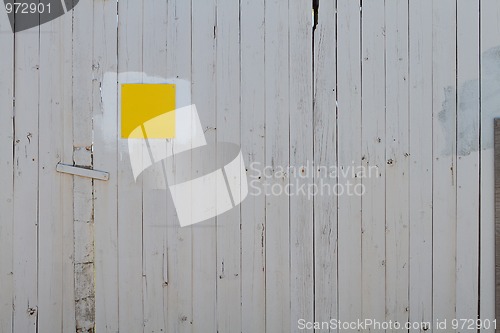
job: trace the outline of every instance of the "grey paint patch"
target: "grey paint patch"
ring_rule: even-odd
[[[455,89],[451,87],[444,88],[444,100],[442,104],[442,109],[438,114],[438,119],[446,138],[446,142],[444,147],[442,147],[441,153],[448,155],[453,153],[452,148],[455,141],[458,137],[457,148],[457,154],[460,156],[466,156],[478,150],[479,144],[478,140],[479,136],[479,117],[477,109],[480,97],[482,98],[481,105],[481,118],[487,125],[491,119],[491,124],[481,129],[481,150],[493,149],[493,119],[500,116],[500,46],[490,49],[482,54],[482,65],[483,73],[481,85],[482,95],[480,95],[479,79],[470,80],[461,85],[458,90],[459,98],[459,103],[457,110],[458,123],[454,123],[456,98]],[[455,125],[457,137],[455,139]]]
[[[460,97],[457,112],[458,119],[457,130],[457,151],[458,155],[463,156],[471,155],[470,153],[477,150],[479,146],[479,114],[478,116],[480,92],[479,91],[479,80],[472,80],[464,83],[459,89],[459,95]]]
[[[456,101],[456,95],[454,87],[448,87],[444,89],[444,100],[442,103],[442,110],[438,114],[438,119],[441,125],[446,137],[446,141],[444,147],[442,147],[441,153],[445,155],[449,155],[453,153],[453,145],[455,141],[454,133],[455,133],[454,129],[455,125],[454,118],[455,117],[454,113]]]

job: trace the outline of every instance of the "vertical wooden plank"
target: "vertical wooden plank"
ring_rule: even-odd
[[[409,7],[409,103],[410,113],[409,117],[410,153],[410,190],[409,199],[410,221],[410,251],[409,270],[410,278],[409,282],[410,322],[432,322],[432,178],[432,83],[432,25],[430,21],[432,16],[432,0],[409,0]],[[411,329],[410,332],[420,332],[420,329]]]
[[[473,319],[478,318],[479,258],[479,79],[479,1],[457,0],[457,86],[458,90],[457,101],[457,192],[457,217],[456,226],[457,230],[456,277],[456,318]],[[459,331],[478,331],[466,328]]]
[[[72,66],[71,62],[72,52],[72,15],[65,15],[40,27],[40,64],[39,77],[40,81],[39,116],[39,168],[38,172],[39,182],[39,199],[38,208],[39,228],[38,240],[38,305],[40,309],[38,319],[38,332],[59,332],[63,326],[63,312],[73,310],[74,306],[64,309],[63,299],[73,300],[73,290],[63,290],[63,282],[73,278],[73,273],[63,268],[69,264],[67,255],[71,256],[72,252],[65,254],[63,238],[66,224],[71,224],[71,217],[65,216],[64,212],[71,211],[73,191],[72,183],[68,177],[55,172],[55,166],[65,158],[71,161],[72,143],[72,137],[64,137],[70,133],[63,131],[68,123],[67,118],[71,121],[72,92]]]
[[[364,0],[362,4],[362,140],[362,165],[365,171],[365,176],[361,180],[366,192],[362,198],[362,318],[371,318],[382,322],[385,318],[385,266],[386,262],[385,251],[385,194],[385,167],[386,163],[385,156],[386,134],[385,92],[386,74],[384,69],[385,65],[385,25],[384,1],[378,0]]]
[[[456,317],[455,307],[456,303],[456,173],[456,0],[445,0],[433,2],[433,130],[433,230],[433,319],[445,320],[449,321]]]
[[[228,142],[240,145],[241,140],[240,105],[240,47],[239,43],[240,33],[239,15],[240,11],[239,2],[231,0],[217,0],[217,26],[216,30],[217,64],[216,80],[217,88],[217,142]],[[241,244],[241,224],[239,207],[217,217],[217,261],[219,278],[217,282],[217,316],[219,333],[241,332],[241,262],[240,258]],[[231,152],[217,149],[217,161],[227,161]]]
[[[409,321],[408,315],[409,307],[408,297],[409,291],[409,199],[409,127],[408,44],[408,1],[386,0],[385,6],[386,64],[386,85],[385,89],[386,107],[386,161],[386,248],[386,321],[405,323]]]
[[[495,314],[497,318],[500,312],[500,303],[498,295],[500,291],[500,287],[498,283],[500,276],[499,262],[500,260],[498,247],[500,244],[500,208],[498,204],[499,199],[500,195],[500,119],[496,118],[494,125],[494,153],[495,195],[495,263],[495,295],[496,293],[495,302]]]
[[[79,167],[92,168],[92,155],[93,135],[92,120],[93,80],[94,76],[93,69],[93,57],[92,52],[94,34],[89,34],[88,27],[94,24],[94,8],[93,3],[85,2],[80,4],[74,14],[73,25],[73,126],[73,163]],[[94,328],[95,322],[94,243],[94,205],[93,180],[75,176],[74,181],[74,242],[75,282],[76,330],[87,331]]]
[[[13,323],[13,231],[14,226],[13,213],[13,207],[14,149],[14,127],[13,129],[14,110],[14,35],[11,30],[7,15],[3,15],[0,19],[0,44],[3,48],[2,55],[0,62],[0,75],[3,79],[0,82],[0,108],[2,111],[0,114],[0,150],[4,156],[0,163],[0,183],[3,184],[4,190],[0,192],[0,211],[2,223],[0,223],[0,278],[4,287],[0,288],[0,332],[12,333]]]
[[[106,182],[96,182],[94,187],[95,205],[94,210],[95,232],[95,262],[96,272],[95,279],[96,311],[96,331],[114,333],[118,331],[118,250],[117,229],[118,225],[117,208],[117,167],[118,155],[117,151],[118,109],[103,109],[103,99],[108,97],[102,95],[102,88],[105,72],[117,72],[117,31],[116,27],[117,11],[117,4],[112,1],[93,1],[94,11],[94,18],[93,27],[94,33],[93,56],[93,98],[92,102],[94,127],[94,168],[98,170],[104,170],[111,173],[110,179]],[[112,86],[109,98],[117,100],[117,86]]]
[[[314,166],[315,184],[319,190],[314,199],[314,295],[315,321],[327,321],[331,318],[338,318],[338,285],[337,276],[338,264],[337,252],[338,235],[337,220],[338,198],[331,190],[337,183],[337,178],[330,175],[328,170],[337,167],[337,109],[336,105],[337,85],[336,29],[337,19],[336,13],[337,1],[324,1],[319,3],[318,16],[318,22],[314,32],[314,123]]]
[[[144,264],[143,293],[144,301],[144,332],[166,332],[167,320],[164,308],[166,283],[164,278],[165,266],[165,258],[166,254],[164,248],[166,233],[165,227],[166,219],[166,189],[154,189],[154,187],[164,182],[162,170],[155,167],[149,170],[147,175],[144,175],[144,185],[145,187],[143,199],[144,207],[143,217],[144,223]],[[147,190],[146,186],[152,186]]]
[[[39,132],[39,68],[40,64],[39,27],[16,33],[15,48],[15,114],[14,193],[14,265],[13,269],[14,283],[14,332],[36,332],[36,328],[38,313],[37,285],[38,257],[38,184],[39,148],[38,144]]]
[[[287,167],[289,163],[289,124],[290,120],[289,99],[289,45],[288,22],[288,2],[277,0],[266,1],[265,8],[265,48],[266,52],[265,63],[265,79],[266,93],[265,97],[266,121],[266,167],[270,166],[274,171],[277,167]],[[289,198],[284,192],[277,196],[271,195],[266,197],[266,221],[273,221],[266,225],[265,239],[266,255],[266,332],[291,331],[290,302],[289,243]],[[282,188],[289,183],[289,177],[268,177],[262,175],[263,180],[268,182],[268,187],[277,186]]]
[[[215,157],[216,154],[216,135],[217,129],[216,106],[216,85],[214,84],[216,76],[216,6],[215,1],[192,1],[192,102],[197,105],[199,116],[205,132],[205,138]],[[217,331],[217,308],[216,304],[217,268],[217,242],[216,219],[212,218],[192,228],[193,250],[193,293],[192,297],[193,315],[193,332],[206,331]],[[216,160],[202,161],[193,156],[193,167],[211,162],[214,169]]]
[[[314,139],[313,128],[312,67],[312,36],[311,3],[301,0],[289,1],[289,34],[294,37],[289,40],[290,78],[289,84],[290,114],[290,165],[295,168],[295,172],[290,172],[291,182],[298,189],[305,184],[306,193],[293,193],[290,198],[290,273],[292,277],[290,286],[291,306],[291,332],[299,331],[297,323],[298,319],[303,318],[310,321],[314,320],[314,302],[313,215],[314,191],[311,186],[315,182],[310,169],[313,162]]]
[[[63,314],[62,331],[65,332],[74,330],[76,326],[75,295],[75,267],[74,263],[75,256],[74,227],[74,223],[68,223],[68,221],[74,221],[74,186],[73,177],[64,177],[62,183],[64,188],[69,187],[69,193],[63,192],[61,201],[62,207],[62,240],[63,276],[62,287],[63,291],[62,304]],[[71,163],[71,158],[73,158],[73,146],[72,141],[74,133],[73,130],[73,119],[72,112],[69,112],[74,104],[73,98],[74,89],[70,92],[71,100],[65,97],[62,109],[63,114],[62,133],[65,144],[63,147],[63,152],[60,160]],[[67,65],[72,65],[71,70],[74,82],[75,67],[73,58]],[[67,14],[72,21],[73,19],[73,13]],[[65,27],[65,34],[71,30],[67,27]],[[87,112],[91,114],[91,104]],[[71,41],[72,49],[74,46],[73,39]],[[65,24],[72,24],[65,21]],[[70,35],[66,38],[71,39]],[[90,136],[92,139],[92,132]]]
[[[119,329],[137,332],[143,332],[143,292],[142,261],[143,255],[142,250],[142,212],[143,208],[142,199],[142,178],[134,179],[129,159],[127,140],[118,138],[118,145],[118,260],[118,277],[119,293],[118,297],[119,317]],[[124,74],[120,77],[119,82],[130,82],[129,74],[125,72],[141,71],[143,66],[143,1],[126,0],[118,3],[118,71]],[[118,86],[118,115],[121,111],[121,87]]]
[[[241,24],[241,122],[242,150],[244,154],[245,165],[252,175],[251,165],[263,165],[265,161],[265,51],[265,0],[242,0],[240,12]],[[242,288],[242,332],[248,333],[255,332],[265,332],[266,315],[265,252],[265,229],[266,225],[265,206],[265,197],[252,191],[242,204],[241,209],[242,245],[242,265],[241,270]]]
[[[165,182],[162,164],[160,163],[143,172],[143,194],[142,198],[143,230],[143,292],[144,314],[144,332],[167,332],[164,302],[166,283],[164,274],[165,268],[165,254],[167,211],[167,189],[160,188]],[[144,18],[143,29],[143,47],[142,51],[143,63],[142,71],[151,76],[162,77],[167,77],[167,3],[161,0],[143,1]]]
[[[361,54],[360,1],[344,0],[337,0],[337,30],[337,63],[338,139],[338,171],[361,165]],[[355,321],[362,317],[361,244],[361,197],[342,195],[338,197],[338,291],[339,321]],[[338,184],[344,186],[348,183],[358,187],[362,179],[353,176],[349,171],[346,177],[338,177]]]
[[[500,97],[498,73],[500,61],[498,55],[500,44],[500,2],[493,0],[480,0],[480,46],[481,50],[480,69],[480,111],[480,121],[481,125],[480,142],[481,151],[480,162],[480,218],[480,289],[480,318],[485,319],[495,320],[495,296],[493,292],[495,285],[495,263],[494,184],[494,171],[492,167],[494,162],[493,143],[493,118],[500,116],[498,95]],[[482,332],[494,332],[493,328],[480,330]]]
[[[193,290],[192,283],[193,266],[192,261],[192,227],[181,228],[173,202],[170,198],[167,203],[167,276],[168,282],[165,313],[167,317],[167,332],[192,332],[193,313],[192,294]],[[192,38],[191,29],[192,25],[191,16],[191,1],[179,0],[167,2],[167,73],[168,77],[191,81],[191,48]],[[176,177],[181,176],[183,172],[192,172],[192,170],[176,170]]]

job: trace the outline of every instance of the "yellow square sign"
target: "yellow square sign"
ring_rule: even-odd
[[[121,137],[127,139],[131,138],[140,139],[165,139],[174,138],[176,133],[175,123],[176,95],[176,88],[174,84],[123,84],[121,91]]]

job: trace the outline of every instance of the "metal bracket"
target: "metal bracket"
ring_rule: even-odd
[[[56,171],[61,173],[70,174],[76,176],[84,177],[89,178],[105,181],[109,180],[109,173],[107,172],[88,169],[81,167],[72,166],[59,163],[56,168]]]

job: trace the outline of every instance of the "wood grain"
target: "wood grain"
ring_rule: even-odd
[[[240,75],[240,56],[239,37],[240,33],[239,16],[240,9],[239,2],[231,0],[217,0],[216,56],[216,90],[217,143],[226,142],[241,144],[241,119],[240,88],[241,84]],[[241,322],[242,318],[241,305],[241,219],[240,208],[229,211],[217,217],[217,316],[219,333],[230,333],[241,330]],[[228,152],[218,148],[216,158],[219,163],[228,158]]]
[[[266,124],[266,149],[265,166],[288,166],[290,162],[289,137],[290,133],[289,82],[289,38],[288,29],[289,25],[288,16],[289,7],[288,3],[278,0],[266,1],[265,10],[266,33],[265,44],[265,81],[266,92],[265,96]],[[289,197],[282,192],[279,196],[266,196],[266,222],[265,236],[266,260],[266,332],[292,331],[291,322],[295,318],[291,318],[290,309],[290,291],[291,275],[289,270],[290,252],[289,239],[290,235],[289,216],[290,208]],[[283,177],[262,177],[263,181],[267,181],[270,186],[284,186],[290,182],[288,175]]]
[[[495,152],[495,162],[494,164],[495,172],[495,237],[495,294],[497,295],[495,299],[495,317],[498,318],[500,314],[500,297],[497,296],[500,295],[500,250],[499,252],[500,244],[500,206],[498,203],[498,199],[500,196],[500,119],[496,118],[494,124],[494,137],[495,142],[494,146]]]
[[[432,25],[428,24],[432,11],[432,0],[419,1],[411,0],[409,4],[409,143],[410,150],[409,179],[409,314],[410,322],[422,322],[427,323],[433,321],[432,312],[432,272],[433,268],[432,257],[432,209],[433,205],[432,188],[433,171],[432,166],[433,161],[432,154],[433,135],[432,126],[432,85],[428,84],[432,79]],[[410,329],[410,332],[422,332],[418,327]]]
[[[254,177],[251,167],[257,163],[261,165],[265,164],[265,99],[266,89],[263,83],[265,79],[265,1],[246,0],[241,2],[241,12],[246,14],[241,17],[241,144],[248,176]],[[265,204],[265,196],[256,196],[253,192],[241,203],[241,251],[242,255],[241,272],[242,332],[246,333],[257,332],[265,332],[266,318],[266,270],[266,245],[265,232],[266,227]],[[254,178],[248,180],[256,182]]]
[[[14,210],[13,255],[14,296],[13,307],[13,331],[18,332],[33,333],[37,331],[38,303],[38,220],[39,179],[38,175],[39,167],[39,104],[40,88],[39,81],[40,55],[39,32],[40,27],[17,33],[15,40],[15,66],[14,70],[15,80],[15,94],[16,102],[15,106],[14,145]]]
[[[314,142],[314,165],[319,169],[337,167],[338,145],[337,117],[338,113],[336,102],[337,98],[337,48],[336,41],[337,17],[336,13],[337,7],[337,1],[321,2],[321,16],[318,16],[318,22],[314,34],[314,83],[314,99],[313,120]],[[338,263],[338,197],[329,195],[326,191],[314,197],[314,258],[314,320],[319,321],[324,321],[330,318],[338,318],[338,277],[337,273]],[[320,188],[325,184],[333,188],[337,183],[337,177],[331,177],[323,171],[315,175],[314,184]]]
[[[4,157],[0,163],[0,181],[3,185],[4,190],[0,192],[0,214],[1,218],[0,229],[0,278],[4,287],[0,289],[0,332],[12,333],[13,325],[13,298],[14,294],[13,283],[13,242],[14,220],[14,205],[13,201],[14,183],[14,74],[13,70],[14,64],[14,35],[9,33],[10,25],[6,14],[0,18],[0,44],[3,48],[0,64],[0,76],[3,78],[0,81],[0,108],[2,111],[0,114],[0,151]]]
[[[384,31],[385,13],[384,1],[376,0],[362,1],[362,45],[361,120],[362,132],[361,141],[362,165],[365,170],[375,167],[376,173],[361,179],[361,183],[367,188],[366,193],[361,197],[362,215],[361,233],[362,277],[362,318],[372,318],[382,322],[385,318],[385,288],[394,288],[386,284],[385,277],[386,271],[385,240],[386,228],[385,195],[381,195],[386,191],[386,172],[385,145],[386,125],[385,94],[386,74],[384,70],[385,58],[384,43],[386,32]]]
[[[214,157],[216,155],[217,125],[216,87],[215,83],[216,73],[216,45],[217,41],[214,34],[217,24],[216,3],[207,1],[192,1],[192,8],[193,15],[191,24],[192,28],[192,102],[197,105],[201,122],[205,131],[205,138]],[[217,331],[217,240],[216,217],[202,223],[197,227],[192,227],[193,251],[193,293],[192,297],[193,313],[193,332],[202,331]],[[204,161],[199,158],[193,157],[193,171],[200,165],[209,164],[211,168],[215,168],[215,159]]]
[[[164,309],[167,320],[166,332],[191,332],[193,319],[193,277],[193,258],[192,227],[181,228],[179,222],[173,201],[168,198],[167,205],[167,241],[165,245],[166,251],[166,262],[168,283]],[[175,0],[167,2],[167,46],[166,61],[167,77],[185,80],[192,82],[192,22],[191,18],[192,8],[191,1]],[[193,169],[186,168],[176,168],[173,163],[167,167],[175,170],[175,177],[181,178],[185,175],[192,175]]]
[[[498,86],[498,81],[491,75],[498,66],[496,51],[500,44],[500,23],[498,19],[500,15],[500,2],[492,0],[481,0],[480,5],[480,52],[481,56],[480,65],[480,120],[481,124],[480,131],[480,144],[481,148],[480,155],[480,289],[479,294],[480,302],[480,318],[492,320],[499,318],[495,308],[500,294],[495,290],[498,283],[496,277],[496,258],[495,197],[495,173],[494,164],[495,158],[492,140],[494,140],[494,118],[499,117],[497,101],[493,96],[497,96]],[[495,328],[482,329],[481,332],[494,332]]]
[[[409,251],[410,247],[409,216],[410,149],[409,120],[409,58],[408,3],[396,0],[388,0],[385,5],[386,69],[385,97],[386,103],[386,145],[385,149],[386,161],[386,244],[385,248],[386,258],[386,320],[395,322],[404,323],[409,321]]]
[[[117,173],[118,187],[117,196],[118,200],[117,213],[118,238],[118,288],[119,330],[127,330],[135,332],[143,331],[143,255],[142,236],[143,232],[142,177],[135,180],[128,157],[128,145],[126,140],[118,139],[118,169]],[[124,74],[118,79],[118,83],[138,80],[130,73],[143,69],[143,29],[144,25],[143,2],[127,0],[118,3],[118,46],[118,70]],[[121,86],[118,86],[118,112],[121,112]]]
[[[479,51],[479,3],[470,1],[458,0],[457,5],[457,135],[457,210],[456,287],[456,318],[475,318],[479,317],[477,304],[479,295],[479,264],[480,184],[479,144],[480,128],[479,123],[480,119],[479,68],[480,55]],[[463,332],[471,332],[475,329],[464,329]]]
[[[456,166],[457,154],[456,129],[456,91],[456,1],[434,1],[432,9],[433,19],[433,69],[432,73],[433,101],[433,178],[432,186],[433,210],[432,214],[433,228],[433,319],[450,321],[456,317],[456,261],[457,231],[456,227],[457,215],[457,173]]]
[[[145,171],[143,175],[142,204],[142,222],[143,226],[142,243],[143,254],[142,258],[143,272],[143,294],[144,322],[144,332],[167,332],[167,319],[164,307],[164,301],[166,293],[165,269],[167,253],[165,249],[167,230],[167,192],[163,188],[165,183],[163,165],[159,163]],[[158,32],[167,30],[167,2],[160,0],[143,2],[143,23],[142,71],[149,75],[153,75],[167,78],[167,34]]]
[[[337,7],[337,89],[338,111],[338,170],[361,165],[361,135],[362,131],[361,104],[361,23],[360,2],[348,0],[337,0]],[[358,196],[347,196],[343,195],[338,197],[338,249],[338,290],[339,320],[350,322],[362,317],[362,292],[361,205],[362,198]],[[338,177],[338,183],[344,185],[348,182],[356,186],[361,184],[361,179],[353,176],[349,172],[347,177]],[[339,306],[343,304],[350,304],[346,307]]]
[[[40,60],[39,79],[41,83],[39,90],[39,155],[38,184],[39,197],[38,210],[38,307],[45,310],[39,312],[37,332],[56,332],[62,327],[75,327],[75,312],[73,252],[73,237],[64,238],[72,234],[73,227],[73,182],[71,178],[55,172],[55,165],[65,159],[73,161],[73,116],[71,112],[72,100],[72,31],[72,15],[67,15],[40,26]],[[89,195],[93,191],[89,186]],[[87,213],[91,216],[90,208]]]
[[[303,177],[306,172],[311,173],[309,165],[314,161],[314,141],[312,71],[312,27],[311,15],[309,14],[310,4],[301,0],[289,1],[289,30],[292,37],[289,43],[290,51],[290,78],[289,87],[290,95],[290,166],[295,167],[297,172],[290,172],[290,182],[298,187],[305,185],[308,189],[305,194],[295,193],[290,196],[290,265],[291,283],[290,287],[291,303],[291,332],[299,332],[297,325],[298,317],[313,321],[314,315],[314,218],[313,211],[315,198],[309,192],[310,184],[314,184],[314,178],[308,175]]]
[[[93,164],[95,169],[110,172],[110,179],[106,182],[96,182],[93,189],[95,198],[94,209],[95,235],[95,280],[96,332],[115,332],[119,331],[118,320],[118,230],[117,204],[118,186],[117,173],[118,155],[116,138],[118,137],[118,109],[104,109],[103,100],[107,97],[103,95],[103,86],[106,73],[117,73],[117,29],[112,29],[113,25],[109,23],[116,19],[117,13],[116,3],[108,1],[96,1],[93,7],[93,25],[94,35],[92,57],[93,61],[92,68],[94,78],[93,82],[92,114],[94,122],[94,155]],[[117,85],[111,85],[109,94],[117,99],[118,94]]]
[[[499,101],[500,3],[496,0],[314,0],[115,1],[93,0],[42,26],[12,34],[7,17],[0,15],[0,110],[0,184],[0,332],[68,332],[94,329],[98,332],[255,332],[342,331],[334,328],[299,328],[299,321],[370,320],[425,323],[454,318],[493,320],[499,305],[498,204],[500,154],[492,148],[500,142]],[[120,81],[162,82],[166,79],[188,80],[189,102],[196,105],[211,155],[209,161],[193,155],[189,167],[175,169],[175,178],[197,178],[203,167],[215,165],[228,157],[216,144],[229,141],[241,146],[250,186],[250,195],[232,211],[182,229],[164,175],[165,161],[148,168],[136,181],[133,177],[126,140],[120,139]],[[110,178],[105,182],[56,172],[58,163],[107,172]],[[320,192],[325,181],[330,186],[364,186],[363,196]],[[364,178],[349,172],[359,167],[376,167],[378,172]],[[336,167],[335,178],[313,172]],[[419,327],[409,332],[431,331],[432,327]],[[291,195],[269,191],[289,188]],[[308,197],[313,184],[319,192]],[[304,184],[307,193],[294,192]],[[299,177],[302,166],[309,177]],[[252,185],[268,191],[259,194]]]

